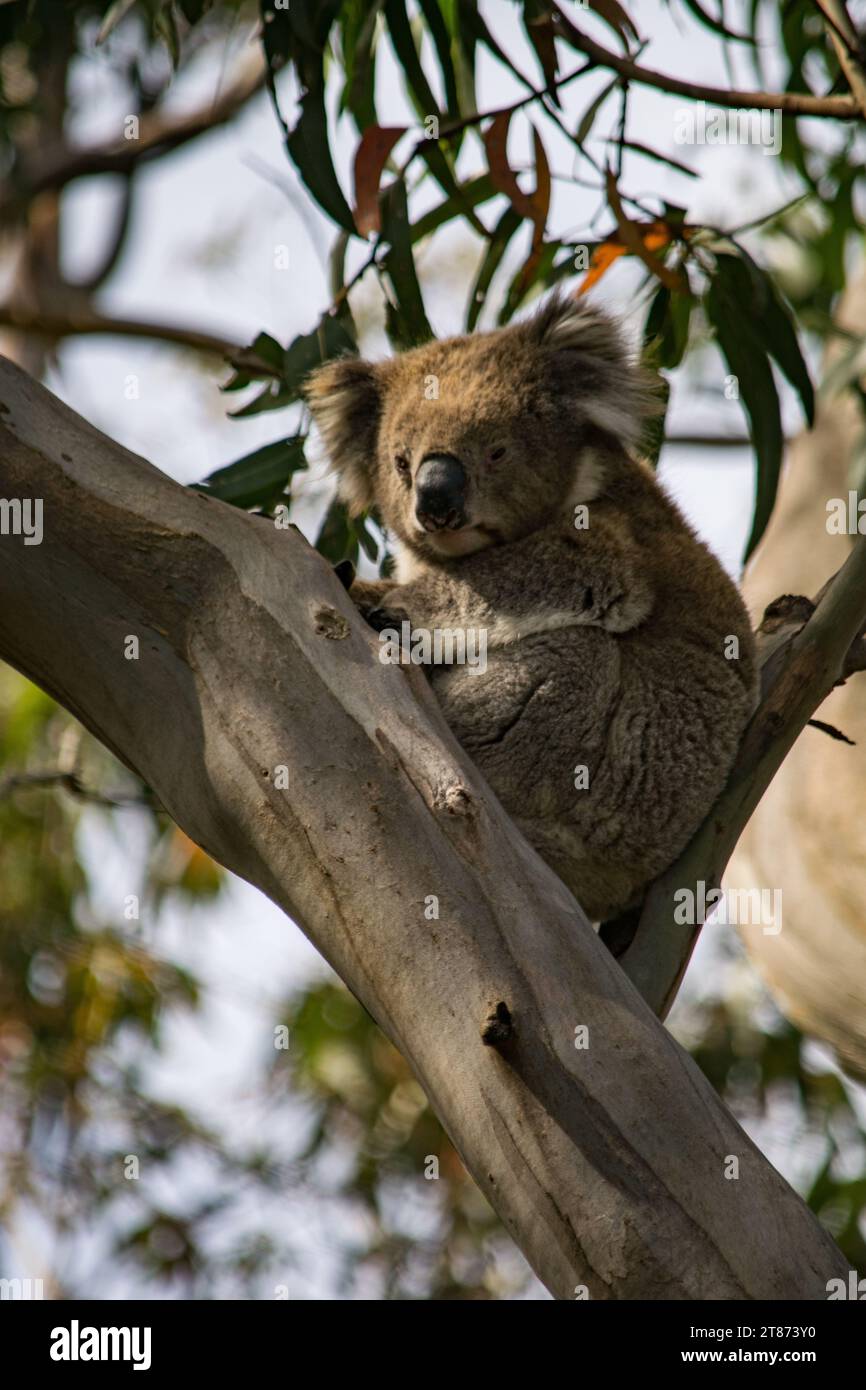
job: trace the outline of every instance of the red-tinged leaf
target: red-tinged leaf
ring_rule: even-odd
[[[590,268],[576,294],[583,295],[598,282],[614,262],[621,257],[637,253],[633,242],[626,243],[620,231],[615,231],[596,247],[591,258]],[[639,237],[645,252],[654,253],[666,249],[674,239],[675,231],[664,219],[651,222],[632,222],[628,225]],[[686,238],[693,234],[693,228],[684,226],[678,230]],[[673,289],[686,288],[674,284]]]
[[[530,199],[534,212],[534,219],[538,240],[543,234],[550,208],[551,194],[551,177],[549,165],[542,142],[537,130],[533,127],[536,180],[536,188]]]
[[[520,272],[516,278],[515,289],[519,302],[523,299],[535,281],[545,248],[543,242],[533,239],[530,253]]]
[[[639,42],[640,37],[635,25],[619,0],[589,0],[589,8],[599,15],[602,20],[619,35],[627,48],[629,39]]]
[[[614,262],[620,257],[629,253],[623,244],[610,239],[596,248],[591,259],[590,267],[577,292],[578,297],[586,294],[603,276]]]
[[[552,87],[557,77],[557,60],[555,48],[555,40],[556,32],[550,12],[539,13],[531,17],[528,11],[530,6],[524,5],[524,20],[526,31],[538,58],[548,87]],[[554,90],[553,99],[559,104],[558,96]]]
[[[381,176],[390,153],[407,128],[372,125],[365,130],[356,152],[354,163],[354,181],[355,197],[354,220],[359,235],[366,238],[381,231],[381,217],[379,205],[379,192]]]
[[[688,281],[682,271],[668,268],[647,244],[644,234],[646,225],[631,220],[624,211],[613,170],[609,168],[606,173],[606,186],[608,203],[616,219],[620,242],[641,259],[650,271],[665,285],[670,289],[679,292],[688,291]]]
[[[516,211],[530,220],[535,221],[535,212],[531,197],[523,193],[519,186],[516,175],[508,163],[507,150],[507,142],[511,116],[511,111],[505,111],[496,115],[484,135],[484,141],[491,178],[497,189],[508,197]]]
[[[548,161],[538,132],[533,128],[536,171],[536,187],[532,194],[523,193],[515,175],[508,162],[507,143],[511,112],[507,111],[496,116],[486,131],[484,138],[491,179],[497,189],[508,197],[515,211],[532,222],[536,230],[534,241],[541,240],[549,211],[551,193],[551,179]]]

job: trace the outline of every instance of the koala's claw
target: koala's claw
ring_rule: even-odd
[[[378,633],[392,628],[400,632],[402,621],[408,621],[408,616],[402,609],[390,609],[382,607],[375,607],[364,613],[365,620]]]

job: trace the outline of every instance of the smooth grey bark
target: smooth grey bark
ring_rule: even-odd
[[[56,697],[152,786],[177,823],[213,857],[266,893],[295,919],[408,1059],[473,1176],[549,1290],[564,1299],[584,1284],[594,1299],[826,1298],[826,1281],[847,1271],[840,1253],[806,1207],[738,1127],[690,1058],[668,1035],[597,938],[568,891],[527,845],[448,730],[420,674],[379,663],[377,636],[360,621],[329,567],[299,536],[181,487],[92,428],[12,364],[0,361],[0,497],[43,499],[43,544],[0,536],[0,654]],[[140,637],[139,660],[123,655],[128,635]],[[440,919],[425,919],[425,899],[438,895]],[[289,768],[289,790],[276,789],[275,768]],[[589,1048],[575,1048],[575,1028],[588,1027]],[[499,1021],[485,1044],[481,1034],[498,1008]],[[726,1177],[730,1155],[739,1159],[739,1178]]]

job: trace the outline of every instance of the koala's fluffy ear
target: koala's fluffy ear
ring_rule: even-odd
[[[359,358],[347,357],[327,362],[313,372],[304,383],[304,395],[323,440],[332,467],[339,475],[338,493],[354,515],[372,505],[374,499],[372,473],[381,405],[380,386],[377,367]]]
[[[520,326],[530,343],[558,355],[565,354],[566,380],[573,389],[582,411],[591,422],[624,443],[635,444],[639,440],[645,419],[659,410],[652,375],[632,362],[617,322],[584,300],[554,293],[533,316]]]
[[[615,365],[626,365],[627,355],[618,327],[613,320],[585,300],[553,293],[527,322],[525,327],[538,344],[555,348],[581,351]]]

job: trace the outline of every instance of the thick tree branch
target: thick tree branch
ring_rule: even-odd
[[[420,672],[381,664],[377,636],[360,621],[337,578],[303,539],[177,484],[96,432],[13,365],[0,362],[0,496],[43,500],[44,538],[29,547],[21,536],[0,536],[0,655],[48,690],[143,777],[188,836],[291,913],[408,1059],[470,1170],[549,1290],[565,1300],[584,1284],[593,1298],[825,1298],[827,1279],[846,1276],[846,1263],[813,1216],[736,1124],[697,1067],[665,1031],[593,932],[565,887],[526,844],[450,733]],[[726,1180],[726,1162],[739,1156],[739,1181]]]
[[[246,368],[261,376],[275,377],[279,374],[273,367],[237,343],[192,327],[146,320],[113,317],[85,308],[58,313],[34,311],[10,303],[0,305],[0,324],[22,331],[58,340],[67,336],[86,335],[122,336],[162,341],[223,358],[237,369]]]
[[[832,117],[838,119],[859,117],[860,111],[857,100],[847,96],[818,96],[806,93],[726,90],[669,76],[641,66],[630,59],[609,51],[574,26],[563,14],[553,22],[555,30],[573,46],[586,54],[598,65],[616,72],[627,79],[665,92],[711,103],[718,106],[748,109],[770,109],[793,115]]]
[[[706,892],[717,888],[741,833],[797,737],[835,685],[866,666],[866,649],[862,637],[866,622],[866,537],[857,537],[848,560],[815,602],[789,596],[770,607],[758,635],[763,687],[761,702],[746,732],[733,772],[719,800],[678,861],[655,882],[646,897],[631,944],[617,952],[624,969],[653,1009],[663,1018],[669,1012],[703,924],[676,921],[675,893],[686,888],[698,896],[697,885],[703,882]]]

